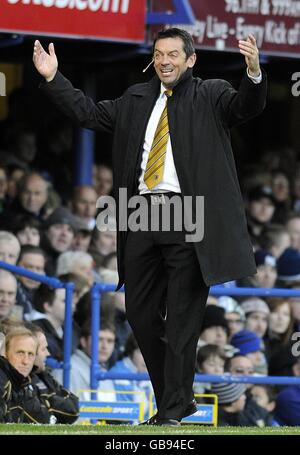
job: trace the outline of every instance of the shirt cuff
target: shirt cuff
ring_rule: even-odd
[[[250,75],[249,73],[249,69],[247,67],[247,75],[253,82],[253,83],[257,84],[261,83],[262,79],[262,74],[261,71],[259,75],[255,77]]]

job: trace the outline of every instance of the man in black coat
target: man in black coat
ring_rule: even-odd
[[[33,334],[24,327],[20,326],[10,330],[6,336],[5,345],[6,357],[0,356],[0,422],[7,423],[35,423],[46,424],[51,423],[51,413],[46,405],[40,399],[38,390],[31,379],[30,373],[33,367],[37,349],[37,340]]]
[[[266,94],[266,76],[260,69],[258,51],[253,35],[239,42],[239,50],[245,57],[247,68],[238,92],[225,80],[202,80],[191,75],[196,58],[192,37],[183,30],[173,28],[158,33],[153,48],[153,59],[156,75],[149,83],[133,85],[119,99],[102,101],[96,104],[73,86],[57,70],[58,65],[53,44],[49,44],[49,55],[37,40],[35,43],[33,58],[36,68],[46,80],[41,88],[62,111],[83,127],[112,133],[114,137],[112,154],[115,192],[117,199],[119,288],[125,281],[126,313],[144,357],[154,389],[158,413],[149,423],[161,425],[179,425],[181,418],[195,412],[192,389],[197,341],[210,285],[254,274],[256,270],[246,224],[245,215],[230,142],[230,128],[259,114],[264,109]],[[158,205],[161,213],[171,196],[177,196],[177,204],[183,201],[183,212],[191,211],[196,227],[201,217],[205,235],[190,242],[186,235],[190,230],[191,222],[176,231],[177,216],[173,215],[167,230],[161,225],[157,231],[144,229],[136,231],[124,227],[123,211],[133,195],[141,195],[147,203],[147,220],[151,224],[153,220],[152,208]],[[204,196],[204,216],[199,216],[197,201]],[[187,197],[192,197],[192,205],[186,208]]]

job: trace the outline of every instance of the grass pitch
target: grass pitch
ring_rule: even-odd
[[[117,436],[128,435],[132,437],[142,435],[184,436],[191,437],[201,435],[203,436],[208,435],[273,435],[300,435],[300,427],[269,427],[265,428],[251,427],[223,427],[215,428],[196,425],[183,425],[179,428],[173,427],[150,427],[127,425],[41,425],[19,424],[0,424],[0,435],[104,435]]]

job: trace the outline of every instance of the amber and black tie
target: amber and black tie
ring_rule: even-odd
[[[165,159],[167,149],[167,145],[169,137],[169,133],[168,114],[167,109],[168,99],[172,94],[172,90],[166,90],[165,94],[167,98],[166,104],[164,109],[159,120],[155,133],[153,141],[149,154],[144,176],[144,181],[149,189],[153,189],[157,184],[161,182],[163,175]]]

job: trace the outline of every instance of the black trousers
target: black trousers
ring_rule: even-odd
[[[160,231],[148,231],[128,232],[125,254],[125,286],[126,314],[142,353],[153,385],[159,417],[166,418],[181,419],[187,406],[193,398],[193,392],[192,388],[195,371],[196,348],[205,309],[209,288],[204,283],[193,243],[186,243],[185,238],[185,232],[172,230],[168,232]]]

